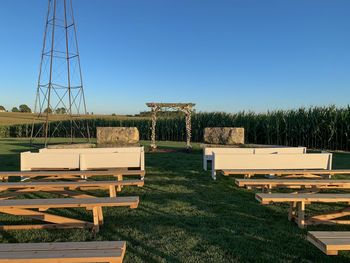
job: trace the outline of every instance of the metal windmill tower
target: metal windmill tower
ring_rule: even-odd
[[[48,0],[48,6],[44,36],[35,105],[35,118],[33,122],[31,134],[31,144],[38,138],[45,138],[45,147],[52,137],[69,137],[72,144],[75,137],[85,138],[88,142],[90,139],[89,129],[87,120],[82,120],[81,115],[87,114],[80,61],[75,21],[74,20],[72,0]]]

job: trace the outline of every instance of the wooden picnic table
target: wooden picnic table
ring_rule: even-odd
[[[259,193],[254,196],[261,204],[265,205],[273,203],[289,203],[290,207],[288,215],[288,220],[295,220],[300,228],[303,228],[308,225],[327,224],[350,224],[350,220],[344,219],[338,219],[350,215],[350,207],[345,208],[337,211],[328,212],[318,215],[308,217],[310,218],[305,218],[305,206],[312,203],[343,203],[350,204],[350,194],[335,194],[319,193],[315,194],[293,193]]]

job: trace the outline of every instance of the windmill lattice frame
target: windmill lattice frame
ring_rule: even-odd
[[[72,0],[48,0],[48,6],[40,66],[34,110],[35,116],[32,126],[31,133],[31,143],[34,144],[37,138],[44,138],[45,147],[50,142],[50,138],[55,137],[66,137],[70,138],[70,143],[74,143],[74,138],[81,137],[90,142],[90,136],[88,120],[81,117],[87,113],[78,45],[77,32],[74,17]]]

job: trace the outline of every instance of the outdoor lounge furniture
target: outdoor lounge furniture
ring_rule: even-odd
[[[43,224],[19,225],[0,225],[0,230],[38,229],[57,228],[92,228],[94,232],[98,232],[100,227],[103,223],[103,214],[102,207],[119,207],[123,206],[133,208],[138,208],[139,197],[115,197],[109,198],[67,198],[45,199],[24,199],[2,200],[0,203],[0,213],[2,213],[29,218],[46,222]],[[58,209],[60,208],[84,208],[87,210],[92,210],[93,214],[93,223],[85,221],[43,212],[49,209]]]
[[[284,147],[262,148],[248,148],[226,147],[205,147],[203,150],[203,168],[206,172],[207,170],[207,165],[208,161],[213,161],[213,155],[214,153],[231,154],[302,154],[306,153],[306,147]]]
[[[19,176],[28,178],[35,179],[41,178],[47,180],[60,180],[64,179],[77,180],[86,179],[90,177],[112,176],[118,178],[118,180],[122,180],[124,176],[134,176],[139,175],[143,181],[145,175],[145,171],[138,170],[116,169],[108,169],[110,170],[73,171],[12,171],[4,172],[0,171],[0,179],[3,181],[7,181],[9,177],[14,177]]]
[[[0,244],[0,263],[74,263],[72,262],[80,263],[84,262],[113,263],[122,263],[126,249],[126,241],[96,241],[94,242],[66,242],[44,243],[22,243]]]
[[[323,189],[350,189],[350,180],[332,180],[324,179],[320,180],[312,179],[284,179],[278,178],[280,179],[236,179],[235,182],[237,186],[241,187],[245,187],[249,189],[254,188],[261,188],[265,191],[270,191],[271,189],[278,188],[304,189],[312,189],[316,191]],[[347,170],[347,174],[350,174],[350,170]]]
[[[341,210],[323,213],[323,214],[312,216],[305,218],[305,206],[312,203],[343,203],[350,204],[350,194],[341,194],[319,193],[314,194],[288,193],[259,193],[254,196],[260,203],[264,205],[272,203],[289,203],[290,207],[288,217],[289,220],[295,220],[300,228],[303,228],[308,225],[327,224],[350,224],[350,220],[344,219],[337,219],[350,215],[350,207]]]
[[[39,153],[25,152],[21,152],[21,171],[46,170],[87,170],[110,169],[123,168],[145,170],[144,153],[144,147],[120,147],[118,148],[104,148],[60,149],[41,149]]]
[[[216,179],[216,171],[222,171],[224,175],[237,174],[244,174],[246,178],[254,175],[260,171],[269,172],[267,173],[277,175],[285,170],[298,170],[304,172],[307,170],[331,170],[332,164],[332,154],[328,153],[296,154],[248,154],[244,155],[213,153],[212,174],[212,178]]]
[[[338,255],[338,251],[346,250],[350,250],[350,232],[348,231],[309,231],[307,235],[307,240],[317,247],[318,248],[327,255]]]
[[[69,181],[49,182],[6,182],[0,183],[0,192],[6,192],[4,193],[0,193],[0,200],[9,199],[16,197],[20,194],[39,191],[43,192],[47,192],[59,194],[66,196],[78,198],[89,198],[94,197],[82,192],[79,190],[109,190],[109,197],[116,197],[116,192],[121,190],[121,187],[126,186],[138,186],[140,187],[144,185],[144,180],[124,180],[120,181],[87,181],[73,182]]]

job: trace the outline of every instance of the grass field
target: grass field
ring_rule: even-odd
[[[4,112],[0,112],[0,125],[4,125],[25,124],[31,124],[33,121],[34,117],[36,117],[35,114],[29,113],[22,113]],[[84,119],[96,119],[100,118],[107,119],[122,119],[131,118],[125,115],[118,115],[114,116],[110,115],[81,115],[80,117]],[[67,119],[68,115],[57,114],[53,114],[50,116],[50,120],[54,121]],[[36,120],[36,122],[45,121],[45,117],[41,117],[41,118]],[[136,118],[141,118],[139,117],[133,117]]]
[[[261,206],[254,198],[254,192],[237,188],[234,184],[234,179],[221,176],[214,182],[210,177],[209,172],[202,171],[202,156],[198,144],[194,144],[194,151],[190,154],[181,151],[183,143],[162,142],[158,144],[164,148],[171,148],[177,152],[167,153],[146,153],[146,179],[144,188],[130,187],[124,188],[120,196],[140,195],[140,206],[134,210],[123,208],[109,208],[105,210],[105,224],[97,236],[93,236],[89,230],[41,230],[0,232],[0,242],[40,242],[102,240],[127,240],[126,263],[143,262],[281,262],[350,262],[350,252],[342,252],[337,257],[328,257],[305,240],[306,230],[301,230],[294,223],[287,221],[287,206],[279,205]],[[28,150],[27,141],[3,138],[0,142],[0,170],[19,170],[19,152]],[[335,168],[350,168],[350,154],[336,153],[334,163]],[[90,212],[75,209],[54,211],[59,214],[72,215],[80,218],[91,220]],[[312,230],[350,230],[350,226],[319,226],[308,228]],[[313,213],[333,206],[313,205],[306,212]],[[15,223],[20,219],[1,215],[0,222]],[[29,194],[27,198],[47,197],[45,194]]]

